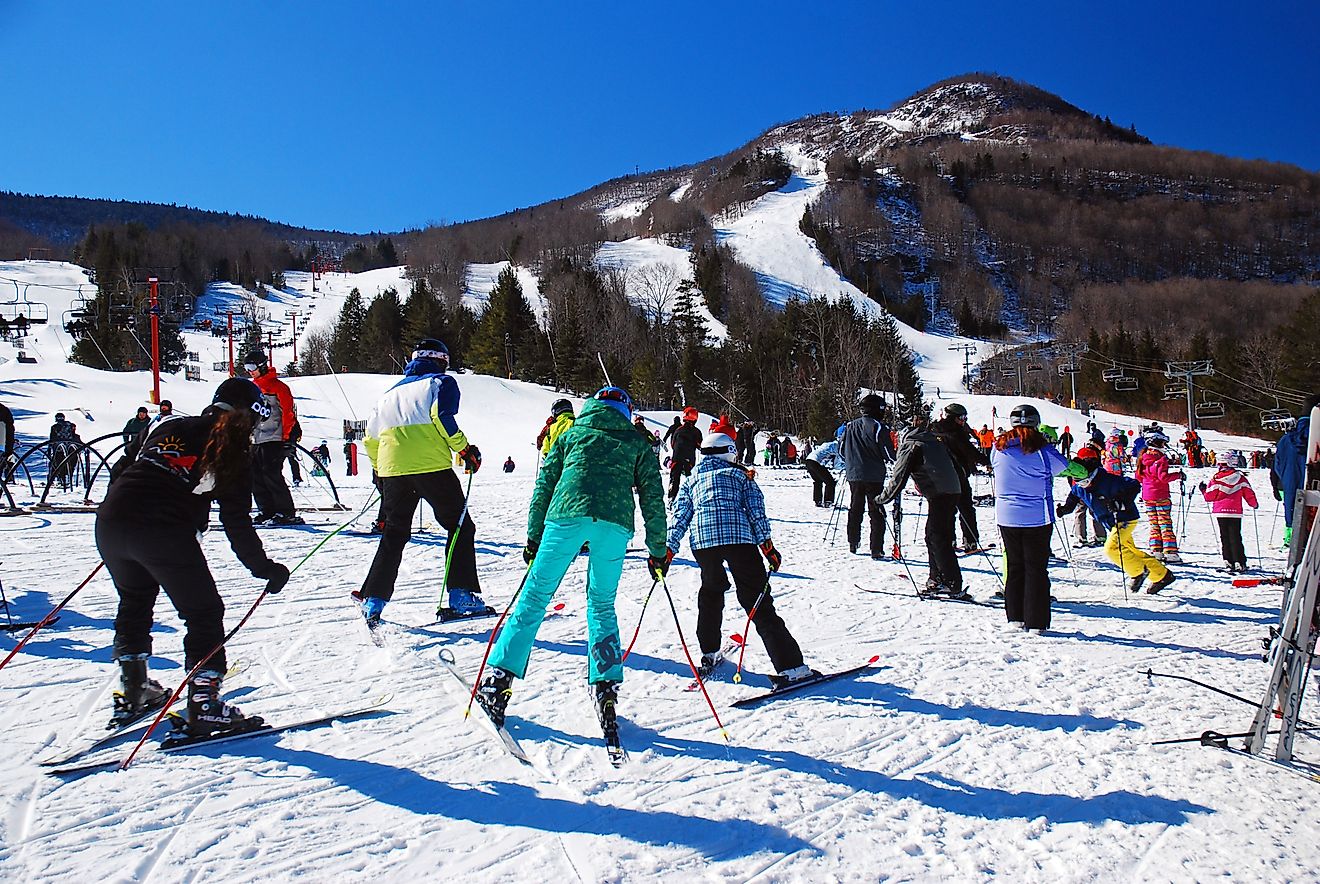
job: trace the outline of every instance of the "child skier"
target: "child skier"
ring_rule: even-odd
[[[1100,461],[1074,459],[1063,474],[1076,480],[1066,501],[1057,507],[1056,514],[1062,516],[1072,511],[1079,503],[1087,507],[1109,534],[1104,548],[1109,559],[1119,566],[1130,580],[1130,592],[1137,593],[1146,582],[1148,575],[1152,582],[1146,589],[1147,594],[1157,593],[1172,583],[1176,577],[1162,562],[1139,549],[1132,540],[1139,517],[1135,501],[1141,487],[1135,479],[1116,475],[1102,468]]]
[[[1229,454],[1219,460],[1218,470],[1209,483],[1201,482],[1199,488],[1206,500],[1210,502],[1219,527],[1221,547],[1227,570],[1236,573],[1247,572],[1247,558],[1242,538],[1241,526],[1244,500],[1253,509],[1258,508],[1258,502],[1248,477],[1234,466],[1235,459]]]
[[[1150,524],[1150,552],[1152,556],[1166,562],[1181,563],[1177,536],[1172,517],[1171,484],[1173,480],[1184,481],[1185,475],[1180,471],[1172,469],[1164,448],[1170,440],[1162,431],[1154,430],[1144,434],[1145,444],[1137,461],[1135,477],[1141,484],[1143,501]]]
[[[523,555],[530,566],[518,601],[491,649],[488,671],[475,698],[496,725],[502,727],[513,679],[525,677],[531,648],[548,604],[584,543],[590,543],[587,582],[588,674],[604,731],[612,729],[618,684],[623,680],[622,655],[614,604],[628,542],[633,533],[633,487],[642,511],[651,572],[662,576],[667,569],[664,492],[654,454],[630,423],[631,400],[624,389],[607,385],[585,404],[578,420],[551,447],[538,476],[529,509],[527,543]]]
[[[689,543],[702,575],[698,598],[697,636],[703,654],[699,671],[707,675],[720,662],[721,628],[725,595],[730,583],[724,565],[732,574],[739,603],[751,616],[777,674],[770,678],[776,688],[816,674],[804,664],[800,648],[774,608],[762,554],[772,572],[777,572],[783,560],[773,544],[761,489],[736,462],[736,442],[725,433],[709,433],[700,448],[702,458],[692,479],[683,486],[673,509],[674,521],[669,530],[666,563],[674,557],[690,524],[694,527]]]
[[[1115,428],[1106,442],[1104,448],[1104,455],[1103,468],[1112,474],[1121,476],[1125,474],[1125,465],[1127,453],[1127,437],[1120,429]]]

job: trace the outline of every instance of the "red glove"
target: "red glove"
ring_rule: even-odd
[[[769,569],[772,573],[778,571],[782,564],[782,556],[775,547],[772,540],[766,540],[760,545],[760,549],[767,561]]]

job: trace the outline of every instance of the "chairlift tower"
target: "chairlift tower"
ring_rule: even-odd
[[[1200,376],[1209,376],[1215,373],[1212,360],[1195,360],[1197,361],[1166,362],[1165,377],[1171,379],[1183,379],[1186,386],[1186,394],[1188,429],[1194,431],[1196,427],[1196,420],[1194,398],[1194,385],[1193,378]]]
[[[946,348],[951,351],[961,351],[964,355],[964,372],[962,378],[964,388],[970,390],[970,369],[972,357],[977,352],[978,348],[974,345],[969,343],[964,343]]]

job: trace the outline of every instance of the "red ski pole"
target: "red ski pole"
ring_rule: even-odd
[[[471,707],[481,683],[481,677],[483,673],[493,646],[494,641],[510,612],[520,595],[530,574],[531,565],[530,562],[517,589],[492,630],[485,649],[482,660],[475,678],[464,715],[465,719],[470,715]]]
[[[55,619],[58,614],[96,575],[104,566],[104,562],[100,562],[96,567],[87,577],[53,609],[24,636],[0,664],[0,671],[11,661],[36,633]]]
[[[659,581],[654,581],[645,598],[641,611],[636,629],[630,643],[622,656],[622,661],[626,661],[634,646],[639,637],[640,631],[648,605],[653,592]]]
[[[741,683],[741,672],[747,644],[747,637],[756,612],[769,591],[771,578],[767,577],[766,583],[748,614],[746,623],[741,637],[735,635],[730,637],[740,641],[740,653],[733,679],[734,683]]]
[[[730,739],[720,719],[702,678],[686,644],[677,610],[663,576],[659,576],[658,582],[664,590],[672,613],[681,644],[690,667],[724,739],[729,743]]]

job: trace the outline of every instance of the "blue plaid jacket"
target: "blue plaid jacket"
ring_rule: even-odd
[[[691,523],[693,529],[689,545],[695,550],[724,545],[745,544],[759,544],[771,538],[770,524],[766,516],[763,495],[759,487],[742,467],[715,457],[704,457],[694,474],[682,487],[674,504],[667,546],[676,552]]]

